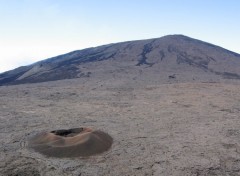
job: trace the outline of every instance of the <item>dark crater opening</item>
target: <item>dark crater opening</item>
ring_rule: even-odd
[[[70,137],[72,137],[82,132],[83,130],[83,128],[75,128],[73,129],[66,129],[51,131],[51,133],[52,133],[59,136]]]
[[[84,127],[82,128],[64,129],[47,132],[43,132],[38,134],[30,139],[28,143],[29,147],[38,152],[43,154],[47,156],[56,157],[70,157],[89,156],[98,154],[106,151],[111,148],[113,142],[113,138],[105,132]]]

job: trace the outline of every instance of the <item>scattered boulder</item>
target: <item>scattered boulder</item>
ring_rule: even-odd
[[[175,79],[176,77],[176,75],[174,73],[173,75],[169,75],[168,78],[171,79]]]

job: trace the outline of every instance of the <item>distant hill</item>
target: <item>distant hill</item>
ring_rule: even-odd
[[[215,81],[223,79],[240,79],[240,55],[215,45],[211,44],[182,35],[169,35],[160,38],[145,40],[123,42],[75,51],[38,62],[31,65],[17,68],[0,74],[0,85],[8,85],[28,83],[34,83],[67,79],[80,78],[89,80],[93,79],[114,81],[119,80],[129,82],[135,81],[158,82],[163,82],[176,81],[180,82],[189,81]]]

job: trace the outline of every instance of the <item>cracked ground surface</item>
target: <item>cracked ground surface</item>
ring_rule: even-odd
[[[69,80],[61,83],[55,82],[50,83],[0,87],[0,175],[71,175],[75,176],[110,175],[127,175],[200,176],[228,176],[235,176],[240,175],[240,88],[240,84],[208,83],[183,83],[155,85],[144,85],[136,87],[132,85],[117,85],[93,87],[85,85]],[[76,128],[79,127],[90,127],[105,131],[113,137],[114,141],[110,150],[99,155],[89,157],[69,158],[57,158],[47,157],[31,150],[27,146],[27,140],[33,135],[45,130],[50,131],[60,129]]]

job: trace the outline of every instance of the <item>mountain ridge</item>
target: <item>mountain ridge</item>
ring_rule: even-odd
[[[152,73],[154,79],[158,74],[164,78],[157,78],[158,82],[165,81],[169,81],[169,79],[175,79],[177,75],[187,76],[186,82],[201,77],[201,79],[208,76],[212,79],[240,79],[240,54],[231,51],[215,45],[196,39],[191,38],[183,35],[168,35],[158,38],[148,39],[142,40],[128,41],[117,43],[113,43],[96,47],[92,47],[67,53],[40,61],[27,66],[23,66],[0,74],[0,85],[8,85],[28,83],[34,83],[67,79],[81,78],[88,79],[93,75],[94,79],[99,79],[98,74],[102,75],[101,79],[108,78],[113,79],[114,75],[128,81],[143,77],[140,73],[145,73],[145,78],[141,78],[142,79],[147,81]],[[128,76],[123,72],[129,72]],[[182,77],[179,81],[185,81]],[[121,71],[115,71],[121,68]],[[198,76],[202,74],[203,76]]]

